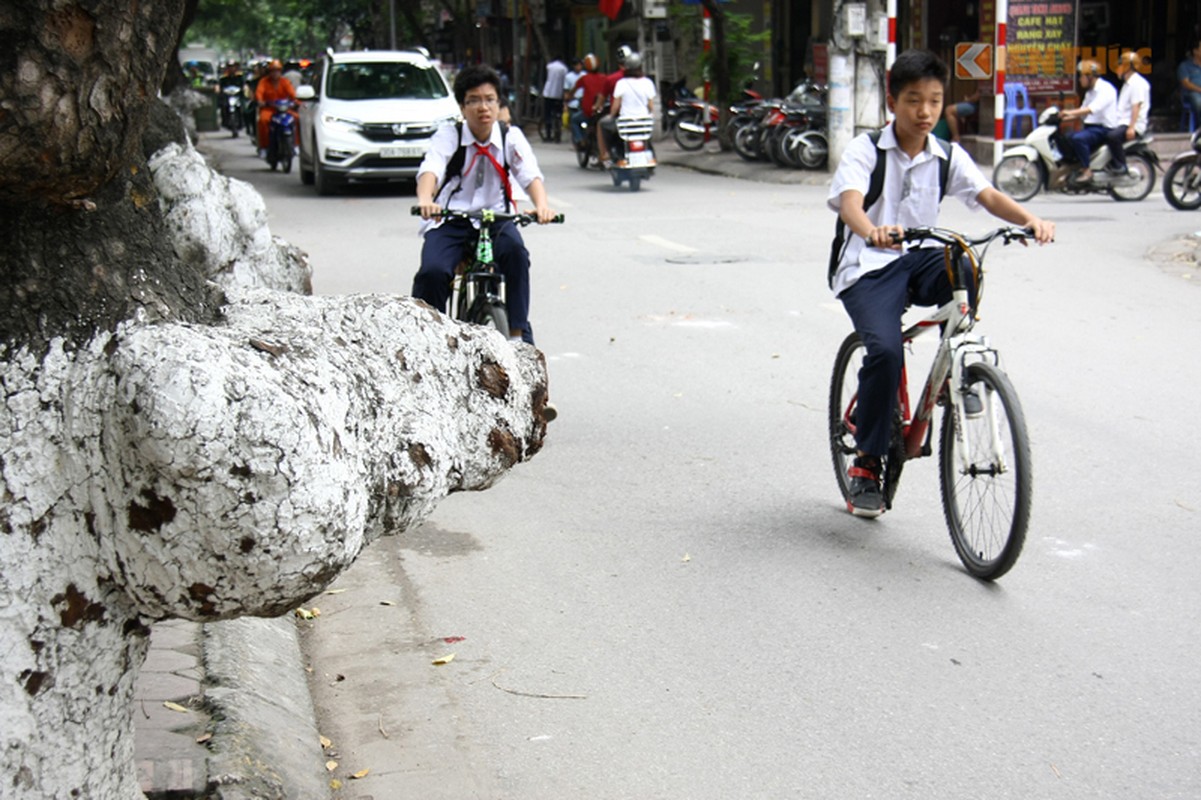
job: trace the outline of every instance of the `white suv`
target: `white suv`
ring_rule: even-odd
[[[443,75],[423,54],[405,51],[328,52],[319,62],[314,85],[298,87],[300,126],[299,171],[303,184],[315,184],[319,195],[331,194],[348,181],[414,179],[434,132],[440,126],[459,119],[459,108]]]

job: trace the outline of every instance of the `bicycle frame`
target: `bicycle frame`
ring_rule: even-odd
[[[962,413],[964,369],[972,360],[987,361],[999,367],[999,354],[989,343],[987,337],[971,332],[974,321],[966,289],[955,291],[955,297],[928,316],[904,330],[902,334],[902,342],[908,346],[916,338],[943,324],[944,329],[926,381],[923,387],[914,413],[909,400],[907,376],[907,366],[903,366],[898,393],[898,407],[901,411],[902,431],[906,459],[930,455],[933,417],[940,397],[951,404],[957,416]],[[993,450],[1003,457],[995,420],[990,426],[993,442]],[[965,452],[960,450],[963,469],[969,468]],[[962,438],[962,425],[956,425],[956,435]]]
[[[455,309],[455,319],[466,319],[469,312],[482,295],[487,303],[495,302],[507,303],[506,289],[504,276],[495,270],[495,266],[490,229],[495,217],[485,216],[480,227],[473,258],[466,260],[456,268],[452,286],[450,308]]]

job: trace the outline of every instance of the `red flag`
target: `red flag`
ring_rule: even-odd
[[[619,14],[623,4],[623,0],[599,0],[599,8],[601,12],[611,20],[615,20]]]

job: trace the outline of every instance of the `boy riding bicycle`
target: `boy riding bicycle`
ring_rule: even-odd
[[[443,223],[434,221],[442,207],[464,211],[490,210],[515,214],[510,176],[528,193],[540,225],[552,221],[556,214],[548,207],[543,178],[530,145],[518,127],[510,128],[499,121],[501,80],[495,71],[486,66],[474,65],[463,69],[455,79],[454,92],[467,124],[447,125],[436,131],[417,175],[417,205],[426,221],[420,268],[414,278],[412,295],[445,312],[454,270],[476,235],[472,222],[456,220]],[[511,222],[497,223],[491,232],[497,269],[505,276],[510,336],[534,344],[529,318],[529,255],[517,226]]]
[[[857,456],[848,473],[851,479],[850,511],[857,516],[875,517],[884,512],[884,499],[881,487],[881,457],[887,452],[903,362],[900,320],[908,304],[938,305],[951,300],[952,290],[942,247],[904,250],[892,237],[902,235],[906,227],[936,227],[940,203],[943,193],[957,197],[971,209],[982,207],[1001,220],[1033,229],[1036,240],[1045,244],[1054,239],[1054,224],[1038,218],[1012,199],[993,188],[963,148],[937,140],[930,132],[941,117],[948,69],[932,52],[909,50],[899,55],[890,72],[887,102],[896,119],[875,137],[865,133],[851,142],[839,164],[826,202],[850,232],[845,247],[833,255],[832,289],[844,305],[867,350],[859,376],[856,435]],[[883,158],[882,184],[876,165]]]

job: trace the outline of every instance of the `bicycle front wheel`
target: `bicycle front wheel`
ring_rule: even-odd
[[[494,302],[483,307],[475,322],[480,325],[493,327],[508,339],[510,332],[507,310],[504,304],[499,302]]]
[[[955,409],[948,403],[943,418],[940,446],[940,481],[943,504],[950,535],[959,558],[970,573],[983,580],[996,580],[1013,567],[1024,545],[1031,505],[1032,484],[1030,446],[1023,413],[1016,392],[1006,375],[991,364],[975,363],[965,367],[966,390],[974,392],[981,402],[981,414],[962,415],[957,425]]]

